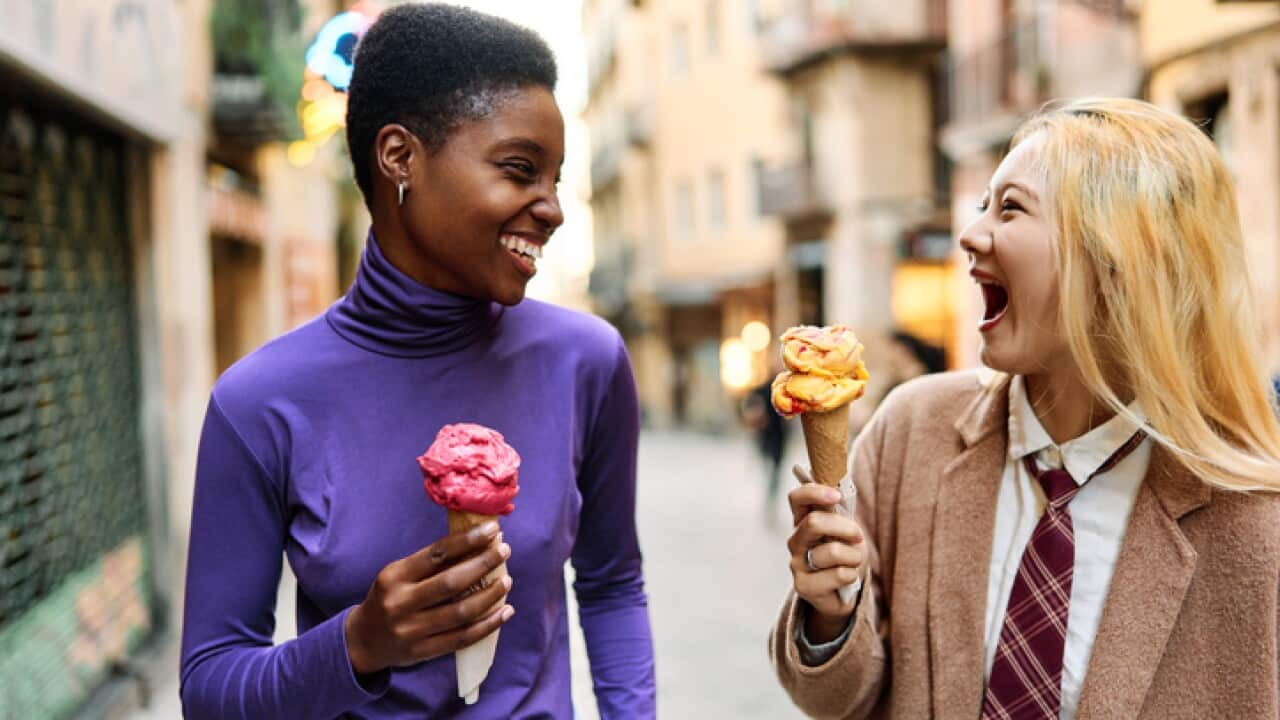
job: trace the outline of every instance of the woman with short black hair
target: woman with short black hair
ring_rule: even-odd
[[[638,406],[628,355],[617,332],[599,319],[523,298],[545,244],[563,220],[555,188],[564,152],[563,120],[553,97],[557,66],[538,35],[502,20],[454,6],[402,5],[382,14],[357,47],[348,114],[348,139],[357,180],[371,212],[373,226],[353,288],[321,317],[264,346],[225,372],[213,391],[201,440],[190,545],[182,658],[182,700],[187,718],[572,718],[564,564],[571,559],[599,709],[604,718],[654,717],[652,647],[634,515]],[[500,524],[449,535],[445,510],[427,500],[416,460],[444,424],[474,422],[499,430],[522,456],[516,510]],[[495,662],[474,706],[458,698],[452,653],[502,628]],[[283,554],[298,578],[298,639],[273,646],[274,602]],[[511,579],[459,596],[504,561]]]

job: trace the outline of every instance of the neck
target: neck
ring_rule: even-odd
[[[1075,367],[1025,375],[1026,390],[1032,408],[1043,427],[1055,444],[1061,444],[1083,435],[1114,417],[1115,413],[1110,407],[1091,393]],[[1127,403],[1129,399],[1122,396],[1121,400]]]
[[[429,273],[424,272],[419,266],[419,261],[411,251],[411,245],[404,226],[392,214],[385,212],[374,213],[372,225],[373,234],[384,257],[394,268],[420,284],[431,288],[431,284],[427,282]]]
[[[416,242],[395,208],[384,201],[371,215],[373,233],[384,257],[394,268],[422,286],[454,294],[465,295],[456,277],[431,261]]]
[[[340,335],[359,347],[394,357],[426,357],[460,351],[485,334],[502,313],[490,303],[439,290],[418,281],[392,263],[384,249],[383,239],[370,233],[368,245],[363,253],[355,281],[342,300],[332,306],[326,316],[331,327]]]

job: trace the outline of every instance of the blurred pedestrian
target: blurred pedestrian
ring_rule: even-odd
[[[781,368],[781,361],[772,353],[768,380],[749,391],[742,401],[742,414],[744,425],[753,432],[761,461],[765,488],[763,507],[763,515],[767,526],[775,526],[778,510],[777,501],[783,473],[782,463],[789,432],[789,422],[773,409],[771,384],[774,376]]]
[[[928,342],[909,332],[902,330],[895,330],[890,335],[891,346],[902,368],[898,374],[899,384],[920,375],[947,371],[947,360],[945,350]]]
[[[783,686],[802,710],[821,717],[1139,718],[1204,717],[1275,719],[1280,712],[1277,631],[1280,626],[1280,431],[1263,371],[1232,177],[1207,137],[1191,122],[1139,100],[1083,100],[1049,108],[1025,122],[993,176],[977,217],[959,237],[984,298],[980,357],[997,374],[949,373],[906,382],[890,395],[856,443],[852,474],[859,491],[855,521],[830,511],[838,492],[808,483],[790,493],[796,528],[788,542],[794,586],[771,636],[771,656]],[[856,589],[846,604],[835,590],[848,584]]]
[[[553,95],[557,72],[551,52],[539,36],[504,20],[444,4],[405,4],[383,13],[357,46],[346,127],[356,179],[372,215],[372,228],[354,286],[323,316],[268,344],[228,370],[212,392],[198,459],[183,632],[181,694],[187,718],[572,718],[564,565],[573,560],[577,599],[601,716],[650,719],[655,714],[653,657],[634,513],[639,405],[627,354],[618,333],[601,320],[523,298],[543,248],[563,220],[556,189],[564,153],[564,126]],[[446,423],[476,422],[499,430],[522,456],[516,510],[497,524],[450,535],[444,509],[427,500],[416,460]],[[459,699],[451,654],[502,627],[497,658],[474,706]],[[284,555],[298,578],[298,638],[273,646],[274,603]],[[481,579],[505,560],[509,578],[484,585]]]

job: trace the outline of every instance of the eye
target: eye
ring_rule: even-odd
[[[976,208],[979,213],[985,213],[989,206],[989,199],[985,197],[977,204]]]
[[[518,180],[531,181],[536,177],[537,171],[533,164],[523,160],[509,160],[500,164],[502,168],[517,176]]]
[[[1001,207],[1002,213],[1009,213],[1023,210],[1020,204],[1013,200],[1005,200]]]

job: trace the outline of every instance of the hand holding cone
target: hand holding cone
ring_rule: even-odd
[[[424,480],[424,486],[429,498],[447,509],[450,534],[456,534],[487,523],[512,512],[518,488],[519,455],[497,431],[479,425],[460,423],[443,427],[426,453],[417,458]],[[468,705],[478,702],[480,685],[487,676],[494,660],[499,633],[495,631],[478,642],[455,653],[456,671],[460,695]],[[468,590],[466,595],[500,580],[507,572],[505,562],[484,578],[478,586]]]

